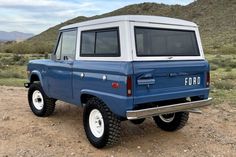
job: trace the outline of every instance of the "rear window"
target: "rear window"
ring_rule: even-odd
[[[196,38],[195,33],[194,31],[178,30],[167,29],[149,28],[139,27],[135,27],[135,32],[136,48],[137,56],[200,56]]]

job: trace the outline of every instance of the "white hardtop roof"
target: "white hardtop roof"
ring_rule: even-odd
[[[194,23],[189,21],[173,18],[158,16],[137,15],[136,15],[123,15],[119,16],[114,16],[108,17],[92,20],[87,21],[73,24],[62,27],[60,30],[73,28],[85,26],[108,23],[122,21],[130,21],[137,22],[152,23],[163,24],[174,25],[187,26],[192,27],[196,27],[198,26]]]

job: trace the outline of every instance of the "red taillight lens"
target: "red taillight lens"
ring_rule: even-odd
[[[206,85],[208,88],[210,85],[210,72],[207,72]]]
[[[131,76],[128,76],[127,79],[127,96],[132,96],[132,80]]]
[[[119,83],[117,82],[113,82],[112,84],[112,88],[119,88]]]

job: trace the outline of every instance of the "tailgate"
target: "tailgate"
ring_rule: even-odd
[[[195,61],[147,61],[143,62],[141,61],[133,62],[134,76],[134,104],[139,104],[149,102],[161,101],[165,100],[181,98],[194,96],[198,96],[207,95],[208,97],[209,88],[206,87],[206,81],[207,73],[209,70],[209,66],[206,60],[197,60]]]

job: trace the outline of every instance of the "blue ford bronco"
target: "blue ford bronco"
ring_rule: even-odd
[[[201,42],[197,25],[191,22],[183,20],[156,16],[143,16],[132,15],[128,16],[116,16],[93,20],[70,25],[61,28],[59,34],[55,49],[50,59],[40,60],[33,60],[29,62],[27,70],[29,78],[29,82],[25,83],[25,87],[29,88],[28,93],[29,106],[34,114],[41,117],[49,116],[54,112],[56,100],[60,100],[83,107],[83,123],[85,132],[88,139],[93,146],[100,148],[114,144],[119,140],[121,128],[120,121],[129,120],[135,124],[141,124],[147,117],[152,117],[156,125],[160,128],[166,131],[175,131],[182,128],[186,123],[190,113],[197,113],[201,112],[197,108],[210,105],[211,98],[208,98],[210,81],[209,65],[204,56]]]

